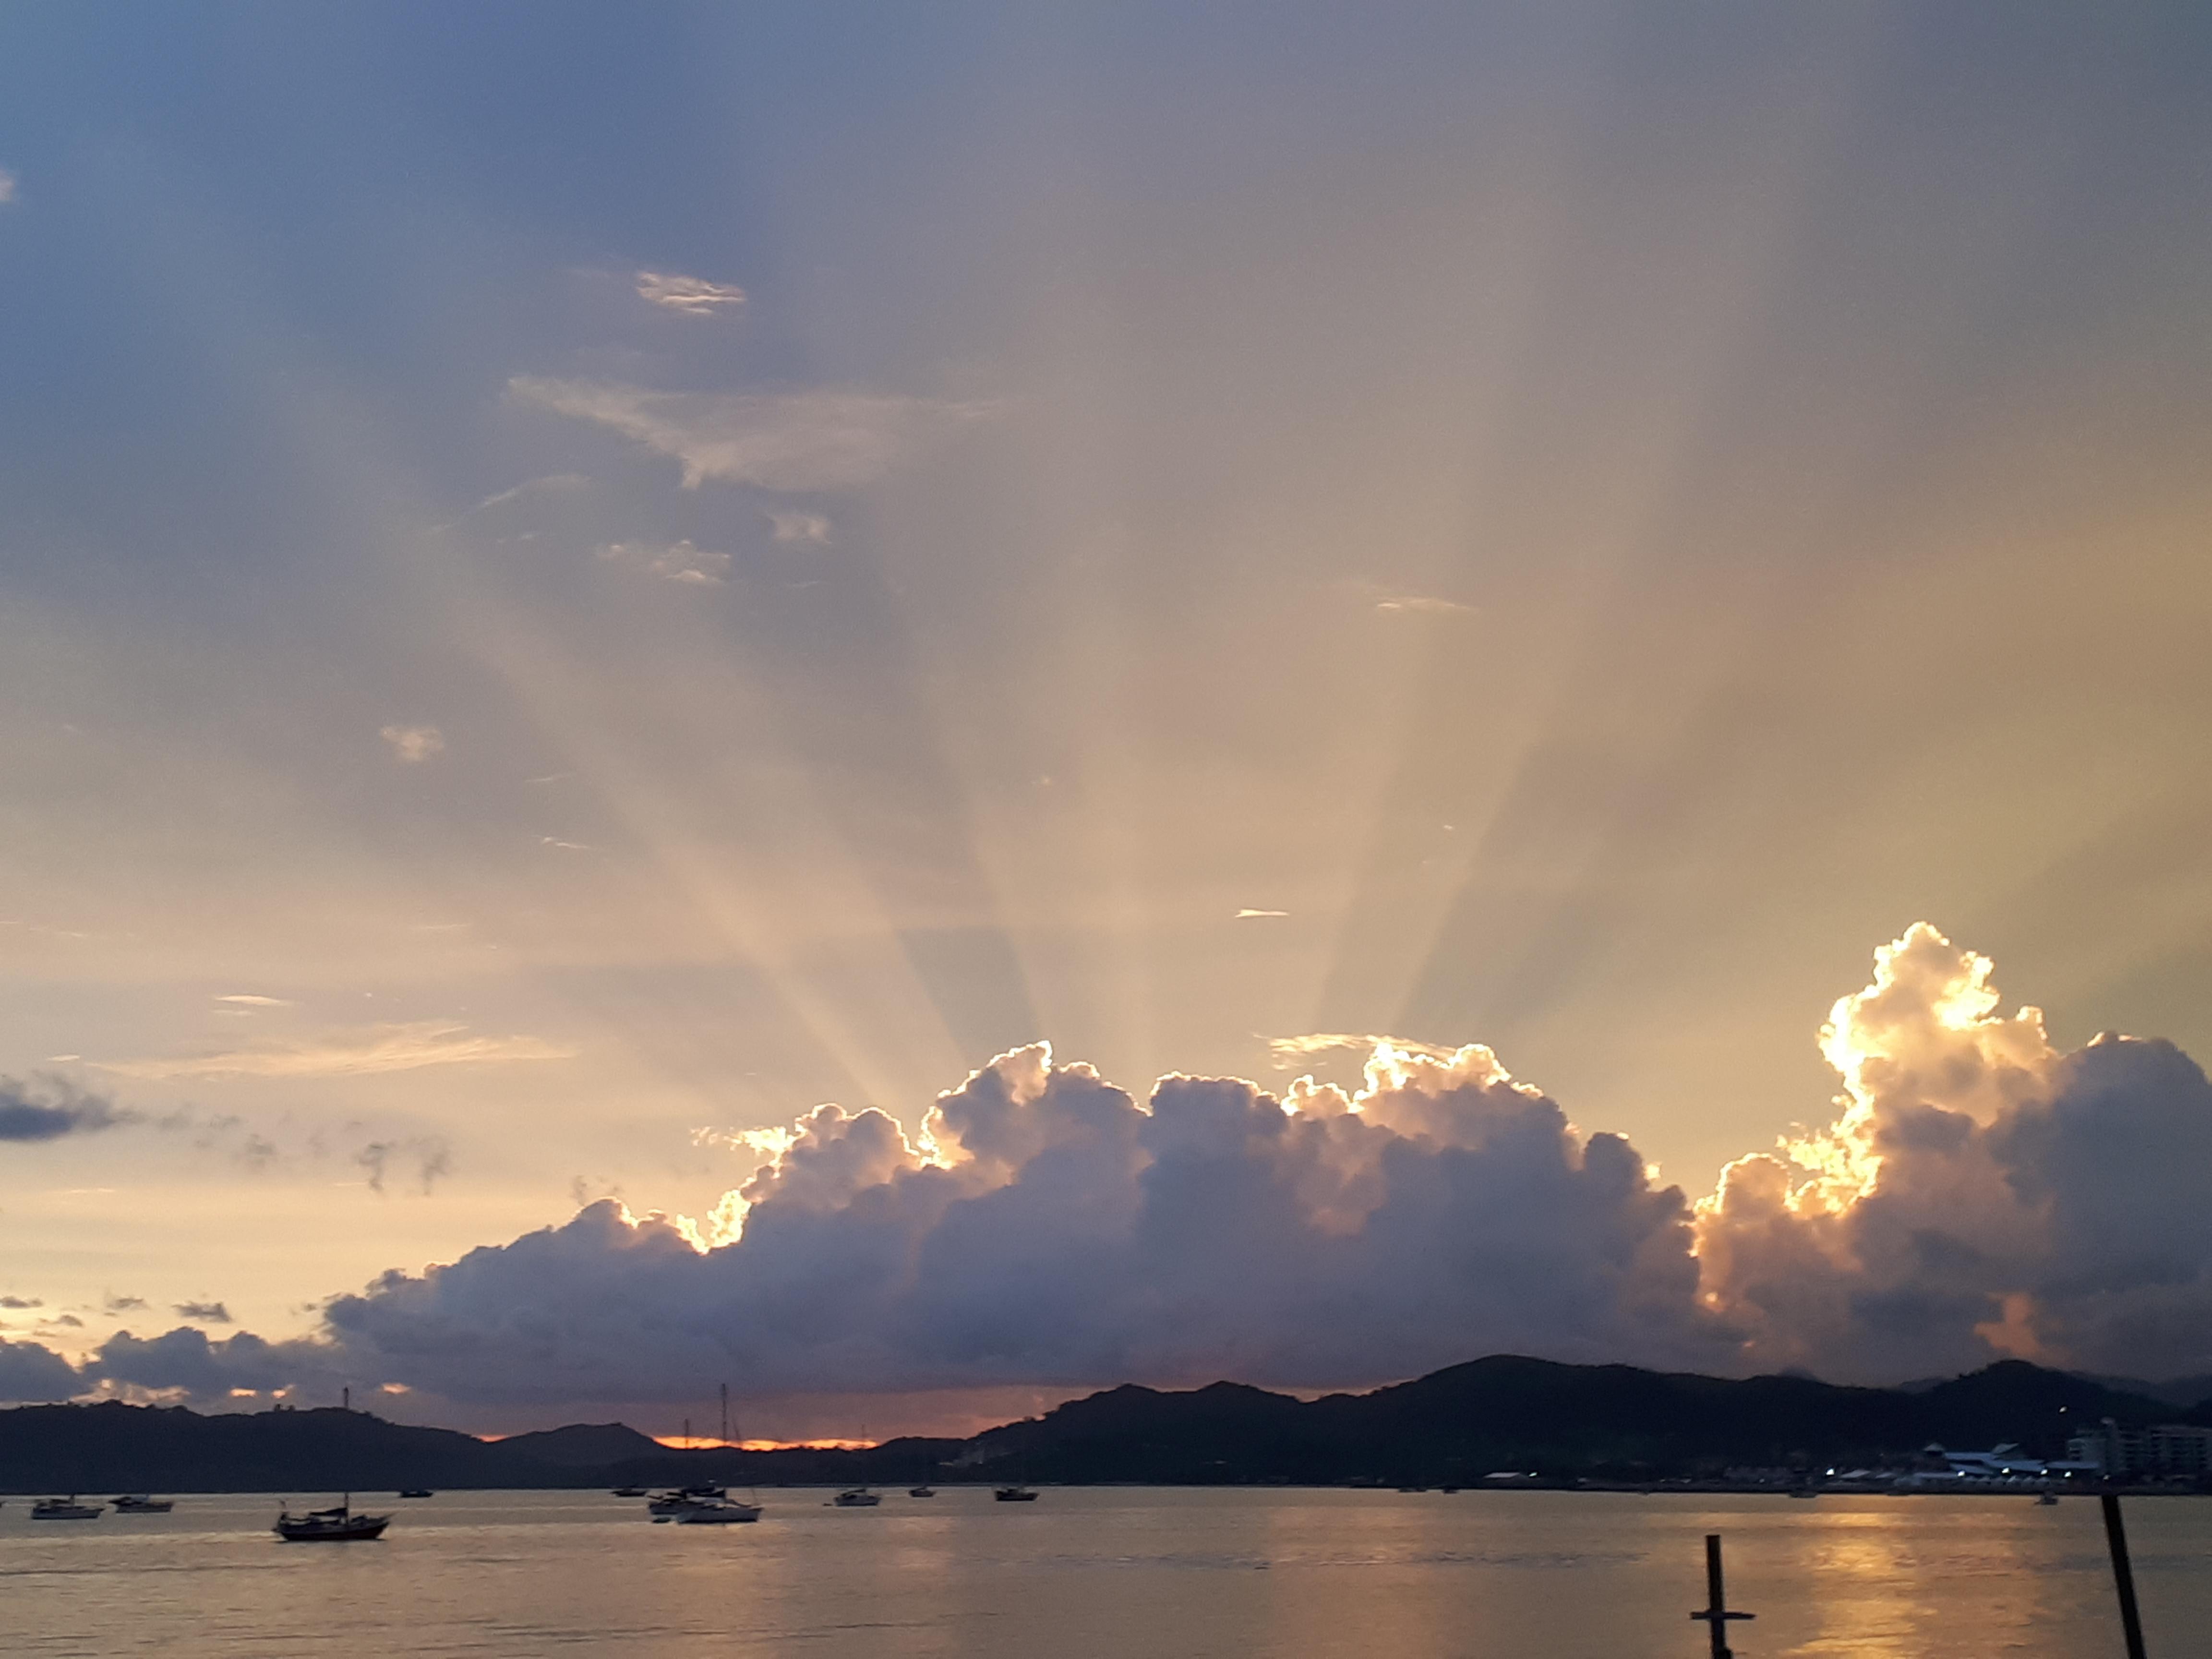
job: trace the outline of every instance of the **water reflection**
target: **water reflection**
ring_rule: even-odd
[[[2118,1638],[2095,1504],[1988,1498],[1713,1498],[1552,1494],[1049,1490],[1036,1506],[996,1506],[986,1492],[949,1488],[927,1503],[891,1498],[879,1510],[833,1511],[813,1492],[766,1492],[763,1522],[738,1529],[650,1526],[638,1505],[593,1494],[451,1494],[408,1508],[382,1545],[287,1548],[267,1535],[271,1499],[190,1498],[172,1515],[35,1528],[12,1502],[0,1514],[0,1577],[13,1655],[289,1656],[331,1642],[356,1655],[617,1655],[632,1659],[802,1650],[820,1659],[1106,1659],[1277,1656],[1308,1659],[1581,1658],[1702,1654],[1702,1534],[1717,1529],[1727,1540],[1731,1601],[1759,1615],[1730,1638],[1741,1656],[2072,1656],[2114,1650]],[[2212,1659],[2212,1504],[2181,1499],[2136,1503],[2130,1512],[2151,1650],[2161,1659]]]

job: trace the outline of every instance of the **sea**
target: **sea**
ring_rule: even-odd
[[[946,1486],[931,1499],[888,1491],[877,1509],[832,1509],[828,1491],[763,1488],[759,1522],[717,1528],[653,1523],[641,1501],[594,1492],[450,1492],[414,1501],[356,1492],[356,1504],[396,1517],[377,1543],[284,1544],[268,1530],[284,1495],[180,1496],[171,1515],[33,1522],[25,1497],[0,1505],[0,1650],[24,1656],[458,1656],[490,1659],[604,1655],[646,1659],[777,1653],[813,1659],[1696,1659],[1705,1655],[1704,1536],[1722,1535],[1729,1604],[1757,1615],[1729,1629],[1738,1659],[1814,1655],[2076,1658],[2124,1653],[2100,1509],[2087,1498],[2040,1507],[2027,1496],[1877,1498],[1271,1489],[1042,1488],[1036,1504],[997,1504],[988,1488]],[[2212,1659],[2212,1498],[2126,1499],[2125,1512],[2150,1659]],[[334,1502],[339,1493],[290,1493],[295,1508]]]

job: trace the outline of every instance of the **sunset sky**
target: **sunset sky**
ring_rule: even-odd
[[[392,1384],[393,1413],[490,1430],[622,1413],[656,1433],[726,1380],[769,1432],[952,1425],[1122,1379],[1355,1386],[1497,1350],[1893,1382],[2015,1353],[2105,1370],[2212,1371],[2212,1094],[2184,1055],[2110,1030],[2212,1055],[2212,9],[2014,4],[414,4],[18,5],[0,13],[0,1397],[91,1391],[244,1405]],[[1234,1230],[1253,1262],[1153,1221],[1178,1170],[1191,1216],[1235,1217],[1261,1164],[1297,1204]],[[1297,1109],[1186,1090],[1143,1110],[1162,1074],[1245,1079]],[[1514,1135],[1558,1164],[1557,1205],[1495,1161]],[[1956,1224],[1979,1267],[1934,1266],[1929,1230]],[[1043,1341],[1071,1301],[1127,1316]],[[799,1328],[874,1273],[833,1336]],[[1432,1261],[1453,1275],[1368,1324]]]

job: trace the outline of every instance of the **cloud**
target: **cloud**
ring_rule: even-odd
[[[0,1400],[11,1403],[40,1403],[65,1401],[83,1391],[85,1385],[77,1370],[58,1354],[36,1342],[0,1340]]]
[[[127,1311],[146,1310],[149,1305],[144,1297],[129,1295],[118,1296],[110,1294],[105,1299],[103,1305],[106,1312],[112,1314]]]
[[[16,198],[18,180],[15,174],[5,168],[0,168],[0,206],[11,203]]]
[[[509,394],[518,401],[608,426],[648,447],[679,460],[687,489],[711,477],[788,492],[855,489],[883,476],[935,431],[977,417],[984,407],[895,395],[828,390],[785,393],[723,394],[662,392],[614,383],[520,376],[509,382]]]
[[[1454,1050],[1385,1035],[1319,1032],[1268,1038],[1266,1042],[1279,1070],[1325,1054],[1349,1052],[1419,1055],[1440,1060],[1449,1059]]]
[[[219,1301],[197,1302],[188,1301],[174,1304],[173,1311],[179,1317],[190,1321],[223,1324],[234,1322],[225,1304]]]
[[[1376,600],[1374,607],[1378,612],[1441,616],[1470,616],[1479,613],[1479,607],[1437,596],[1417,594],[1390,594]]]
[[[1832,1122],[1729,1165],[1714,1194],[1694,1206],[1618,1135],[1579,1130],[1550,1097],[1508,1074],[1492,1051],[1328,1031],[1273,1039],[1279,1060],[1366,1048],[1362,1084],[1350,1091],[1303,1078],[1278,1093],[1233,1079],[1162,1078],[1144,1102],[1041,1044],[1004,1054],[942,1097],[915,1133],[881,1110],[819,1106],[784,1128],[696,1132],[694,1141],[735,1151],[751,1171],[703,1218],[633,1213],[612,1199],[586,1204],[571,1220],[331,1301],[318,1342],[245,1351],[252,1376],[341,1375],[482,1408],[687,1399],[723,1380],[753,1395],[901,1394],[1236,1377],[1281,1387],[1353,1387],[1497,1351],[1736,1373],[1800,1366],[1850,1381],[1893,1382],[2018,1355],[2086,1371],[2169,1376],[2212,1370],[2212,1209],[2202,1199],[2212,1154],[2212,1082],[2172,1045],[2106,1036],[2069,1054],[2051,1046],[2036,1009],[2003,1012],[1988,962],[1920,924],[1877,953],[1871,984],[1836,1003],[1820,1040],[1842,1084]],[[171,1334],[179,1354],[212,1355],[198,1333]]]
[[[729,553],[700,550],[687,539],[666,545],[646,543],[617,543],[601,545],[596,555],[603,562],[640,571],[672,581],[695,585],[721,585],[728,575],[732,561]]]
[[[40,1076],[27,1082],[0,1075],[0,1142],[44,1142],[77,1133],[93,1133],[132,1120],[132,1114],[117,1108],[110,1098],[85,1091],[60,1076]]]
[[[228,1399],[235,1389],[258,1392],[304,1384],[327,1389],[334,1379],[329,1364],[333,1356],[328,1346],[306,1340],[271,1342],[247,1331],[212,1341],[199,1329],[183,1325],[154,1338],[142,1339],[126,1331],[112,1335],[84,1365],[75,1392],[102,1380],[154,1390],[176,1390],[209,1400]]]
[[[1276,919],[1287,918],[1291,913],[1285,910],[1264,908],[1242,908],[1236,911],[1233,919],[1242,920],[1251,919]]]
[[[158,1080],[226,1077],[281,1079],[368,1075],[444,1065],[507,1063],[573,1059],[574,1050],[527,1036],[492,1036],[472,1034],[465,1024],[450,1021],[429,1020],[374,1025],[295,1041],[274,1041],[213,1054],[102,1062],[101,1069],[121,1075]]]
[[[21,1310],[42,1308],[45,1304],[40,1298],[26,1298],[9,1295],[0,1297],[0,1310]]]
[[[771,525],[773,539],[777,543],[795,544],[828,544],[830,540],[831,522],[828,517],[817,512],[794,511],[769,511],[767,515]]]
[[[2212,1367],[2212,1208],[2203,1202],[2204,1172],[2212,1167],[2212,1087],[2197,1065],[2168,1042],[2103,1036],[2071,1054],[2054,1048],[2033,1006],[2003,1015],[1989,962],[1922,923],[1878,952],[1873,983],[1835,1005],[1820,1045],[1844,1082],[1838,1117],[1825,1127],[1731,1164],[1700,1213],[1699,1237],[1709,1292],[1747,1325],[1747,1352],[1763,1364],[1806,1363],[1844,1376],[1878,1377],[1980,1362],[1999,1353],[2106,1372],[2158,1376]]]
[[[636,272],[636,292],[641,298],[659,307],[692,316],[711,316],[743,307],[747,298],[741,289],[684,275],[641,270]]]
[[[380,1194],[385,1193],[387,1175],[395,1163],[404,1161],[412,1165],[414,1179],[421,1195],[430,1196],[436,1181],[451,1172],[450,1146],[442,1137],[432,1136],[371,1143],[356,1153],[354,1162],[367,1172],[369,1188]]]
[[[217,995],[214,1000],[221,1003],[249,1008],[269,1008],[289,1007],[295,1005],[288,1000],[252,994],[228,994]]]
[[[408,726],[393,724],[382,726],[379,733],[392,749],[394,755],[401,763],[410,764],[420,763],[443,751],[446,744],[442,733],[434,726]]]

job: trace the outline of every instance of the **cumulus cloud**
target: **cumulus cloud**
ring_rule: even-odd
[[[143,1339],[125,1330],[109,1338],[76,1375],[73,1393],[105,1381],[159,1392],[174,1391],[201,1399],[222,1400],[240,1390],[260,1392],[301,1385],[329,1385],[332,1352],[326,1345],[307,1340],[271,1342],[247,1331],[213,1341],[202,1330],[182,1325],[160,1335]]]
[[[857,489],[883,476],[933,432],[979,416],[982,406],[887,394],[828,390],[782,393],[722,394],[667,392],[606,382],[520,376],[509,382],[510,395],[521,402],[605,425],[680,463],[687,489],[712,477],[782,491],[829,491]]]
[[[131,1115],[117,1108],[110,1098],[83,1091],[64,1078],[44,1075],[27,1081],[0,1076],[0,1142],[44,1142],[74,1134],[96,1132],[131,1120]]]
[[[61,1356],[37,1342],[0,1340],[0,1401],[10,1403],[40,1403],[65,1401],[83,1391],[85,1384],[76,1369]]]
[[[430,1020],[370,1025],[294,1041],[272,1041],[211,1054],[105,1061],[100,1068],[117,1074],[157,1080],[225,1077],[279,1079],[367,1075],[445,1065],[507,1063],[570,1059],[575,1051],[531,1036],[481,1036],[458,1022]]]
[[[1873,983],[1836,1004],[1820,1041],[1844,1083],[1837,1118],[1825,1128],[1730,1164],[1698,1218],[1708,1293],[1747,1325],[1748,1351],[1765,1364],[1805,1363],[1841,1376],[1875,1378],[1979,1363],[1998,1354],[2138,1376],[2204,1370],[2212,1360],[2212,1208],[2203,1202],[2205,1171],[2212,1169],[2212,1087],[2197,1065],[2168,1042],[2103,1036],[2071,1054],[2053,1048],[2035,1007],[2002,1013],[1989,962],[1923,923],[1879,952]]]
[[[827,544],[830,539],[831,523],[827,516],[817,512],[793,511],[770,511],[767,515],[770,523],[774,541],[784,544]]]
[[[1267,1038],[1267,1046],[1278,1070],[1309,1061],[1317,1056],[1336,1053],[1393,1053],[1426,1056],[1432,1059],[1449,1059],[1454,1050],[1387,1035],[1320,1032]]]
[[[641,298],[659,307],[692,316],[711,316],[744,306],[747,298],[740,289],[679,274],[641,270],[635,274],[636,291]]]
[[[1041,1044],[1005,1054],[942,1097],[915,1133],[881,1110],[819,1106],[786,1128],[696,1132],[752,1170],[705,1218],[633,1214],[611,1198],[587,1204],[570,1221],[330,1302],[321,1338],[286,1349],[210,1346],[197,1331],[157,1339],[226,1388],[340,1374],[483,1407],[687,1398],[723,1379],[754,1395],[875,1395],[1237,1377],[1280,1386],[1357,1386],[1498,1351],[1735,1372],[1804,1365],[1829,1376],[1886,1382],[2015,1355],[2090,1371],[2170,1375],[2212,1370],[2212,1209],[2202,1199],[2212,1154],[2212,1083],[2171,1044],[2106,1036],[2070,1054],[2053,1047],[2035,1008],[2004,1012],[1987,962],[1923,924],[1878,952],[1872,983],[1836,1004],[1820,1040],[1841,1082],[1832,1121],[1729,1165],[1713,1194],[1694,1206],[1618,1135],[1586,1132],[1480,1045],[1448,1051],[1363,1034],[1316,1032],[1273,1040],[1279,1059],[1367,1048],[1362,1085],[1349,1091],[1303,1077],[1277,1094],[1241,1079],[1165,1077],[1143,1102]],[[118,1350],[108,1374],[152,1388],[151,1341]]]
[[[633,542],[603,544],[596,554],[601,561],[680,583],[706,586],[722,584],[729,574],[732,562],[730,553],[701,550],[687,538],[671,544]]]
[[[443,751],[446,746],[442,733],[434,726],[410,726],[393,724],[380,727],[380,735],[389,746],[397,759],[406,764],[420,763]]]

